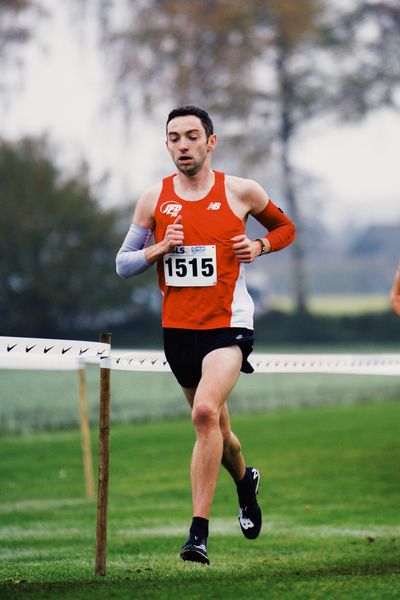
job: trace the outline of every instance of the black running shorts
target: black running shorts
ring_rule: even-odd
[[[213,350],[236,345],[240,347],[243,357],[241,371],[245,373],[252,373],[254,369],[247,360],[253,349],[254,339],[254,333],[251,329],[232,327],[234,328],[221,328],[205,330],[200,330],[173,328],[163,328],[165,354],[174,375],[182,387],[193,388],[197,387],[201,377],[202,363],[204,357]]]

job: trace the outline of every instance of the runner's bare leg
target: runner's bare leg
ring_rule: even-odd
[[[220,464],[223,463],[236,481],[242,478],[245,472],[245,465],[238,438],[230,430],[229,414],[225,402],[239,375],[242,362],[242,353],[238,345],[212,351],[204,358],[202,368],[202,377],[196,389],[184,388],[185,395],[192,407],[192,420],[196,434],[196,441],[193,451],[191,467],[191,472],[193,507],[193,515],[209,519],[211,506],[214,495]]]

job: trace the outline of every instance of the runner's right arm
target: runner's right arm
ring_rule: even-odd
[[[168,226],[164,240],[147,247],[146,246],[150,239],[154,229],[154,210],[160,191],[160,186],[155,186],[142,194],[138,201],[130,228],[116,258],[116,270],[118,275],[122,278],[127,278],[141,273],[148,269],[152,264],[165,254],[169,252],[175,247],[183,244],[183,227],[181,224],[181,217],[177,218],[174,223]]]

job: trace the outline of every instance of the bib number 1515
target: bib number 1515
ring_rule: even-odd
[[[216,249],[215,246],[182,246],[175,248],[174,252],[168,254],[163,257],[165,281],[167,286],[184,287],[203,287],[216,285],[217,281]]]

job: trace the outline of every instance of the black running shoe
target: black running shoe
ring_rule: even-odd
[[[259,489],[260,479],[260,474],[258,470],[252,467],[247,467],[246,469],[247,481],[246,488],[238,491],[239,501],[239,514],[238,516],[241,529],[244,536],[248,539],[253,539],[257,538],[260,532],[262,524],[262,515],[261,510],[256,498]]]
[[[208,539],[190,534],[188,539],[182,547],[180,552],[180,556],[184,561],[188,561],[197,562],[205,564],[210,564],[208,557],[206,544]]]

